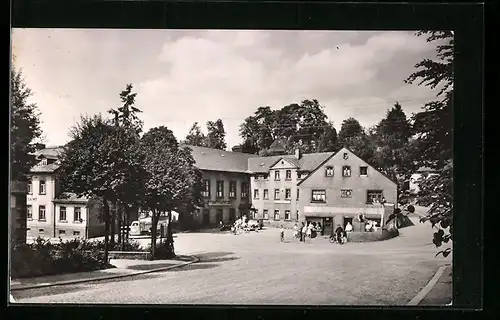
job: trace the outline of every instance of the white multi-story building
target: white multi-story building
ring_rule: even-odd
[[[39,236],[43,238],[81,238],[90,238],[100,236],[104,234],[104,224],[98,221],[98,214],[100,209],[96,202],[90,200],[85,198],[78,198],[74,194],[62,192],[56,173],[59,166],[57,159],[61,149],[60,147],[42,149],[36,153],[36,158],[38,162],[31,170],[31,179],[28,184],[27,209],[27,238],[35,238]]]

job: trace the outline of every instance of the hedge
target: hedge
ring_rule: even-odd
[[[52,243],[39,237],[32,244],[21,244],[13,247],[11,253],[11,277],[16,278],[30,277],[77,272],[98,270],[113,267],[104,261],[104,241],[89,241],[82,239],[75,239],[64,242],[60,239],[59,243]],[[126,242],[124,248],[127,251],[143,251],[137,242]],[[121,249],[121,245],[116,244],[113,246],[109,246],[109,251],[114,250]]]

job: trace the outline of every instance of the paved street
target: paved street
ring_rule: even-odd
[[[402,229],[400,237],[382,242],[364,243],[349,243],[343,246],[331,244],[325,239],[313,239],[304,244],[292,239],[292,230],[287,230],[285,243],[280,243],[278,229],[270,229],[255,233],[237,235],[214,233],[192,233],[178,234],[175,240],[177,254],[194,254],[202,260],[198,263],[168,271],[122,279],[13,292],[17,302],[36,303],[95,303],[140,304],[271,304],[404,305],[414,297],[430,280],[440,265],[451,262],[451,258],[434,258],[437,249],[431,244],[432,229],[429,224],[420,224],[416,222],[416,226]]]

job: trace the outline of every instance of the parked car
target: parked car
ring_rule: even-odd
[[[145,217],[147,218],[142,218],[137,221],[133,221],[130,226],[130,235],[135,236],[147,234],[151,234],[152,228],[152,221],[151,217]],[[160,231],[161,226],[162,224],[166,228],[168,224],[168,217],[164,216],[160,216],[159,219],[157,227],[157,233],[161,232]]]

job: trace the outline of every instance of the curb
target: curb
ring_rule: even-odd
[[[435,274],[427,284],[412,300],[407,303],[408,306],[417,306],[427,295],[434,287],[437,283],[440,278],[449,265],[444,265],[440,267],[439,268]]]
[[[133,273],[122,274],[118,275],[106,276],[88,279],[82,279],[63,281],[51,283],[46,283],[15,288],[10,288],[10,291],[19,291],[49,287],[65,285],[98,281],[123,278],[129,277],[151,273],[156,272],[164,271],[192,264],[200,261],[200,259],[195,256],[191,256],[192,260],[177,265],[149,270],[135,272]]]

